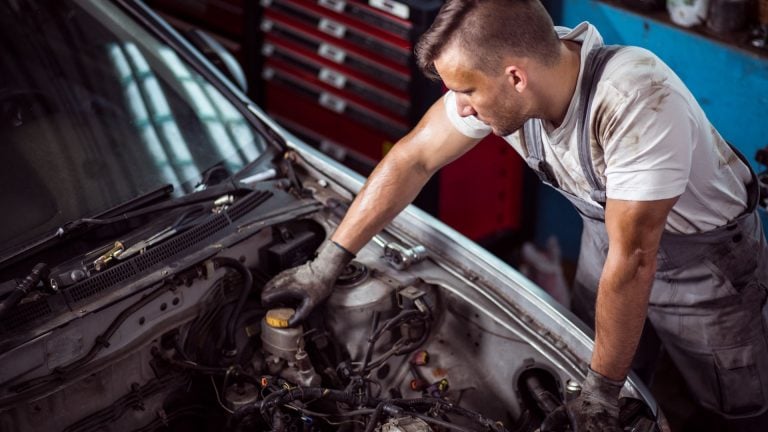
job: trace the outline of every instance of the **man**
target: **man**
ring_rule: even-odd
[[[555,27],[538,0],[448,0],[416,48],[419,64],[426,74],[441,79],[449,90],[378,165],[329,242],[322,245],[314,261],[278,275],[264,290],[265,303],[298,299],[302,302],[291,322],[296,323],[329,294],[337,275],[362,247],[415,197],[432,173],[457,158],[490,133],[505,137],[542,179],[563,193],[583,216],[584,227],[574,295],[575,312],[596,326],[595,348],[581,396],[545,420],[544,431],[568,424],[576,431],[618,430],[618,394],[629,370],[647,315],[699,403],[727,420],[732,430],[767,430],[768,352],[765,323],[760,312],[767,296],[768,250],[755,208],[757,183],[749,167],[712,127],[697,102],[676,75],[658,58],[642,48],[604,49],[598,30],[584,22],[572,30]]]

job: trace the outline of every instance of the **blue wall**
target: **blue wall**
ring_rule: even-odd
[[[588,21],[597,27],[607,44],[638,45],[653,51],[673,69],[689,87],[714,125],[724,137],[736,146],[751,160],[756,171],[763,169],[754,162],[754,155],[759,148],[768,146],[768,50],[764,56],[716,41],[691,31],[595,0],[544,0],[556,24],[572,27],[583,21]],[[578,216],[565,200],[547,187],[540,187],[536,240],[540,244],[553,233],[560,239],[564,257],[574,261],[578,255],[581,226]],[[764,226],[768,227],[768,217],[763,213]]]

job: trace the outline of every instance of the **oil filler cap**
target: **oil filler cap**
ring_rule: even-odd
[[[295,310],[290,308],[278,308],[276,309],[272,309],[267,312],[265,319],[267,325],[273,328],[287,328],[289,319],[295,314]]]

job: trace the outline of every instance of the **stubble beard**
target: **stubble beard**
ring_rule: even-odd
[[[496,136],[504,137],[512,134],[516,132],[522,128],[526,120],[520,118],[516,118],[500,126],[492,126],[492,131]]]

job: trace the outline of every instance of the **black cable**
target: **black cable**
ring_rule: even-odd
[[[542,411],[546,415],[551,413],[556,409],[562,405],[556,396],[553,394],[544,386],[539,378],[534,374],[530,374],[525,380],[525,384],[536,404]]]
[[[216,317],[220,312],[226,300],[223,287],[227,277],[222,277],[217,280],[211,290],[212,294],[209,300],[205,302],[210,305],[206,309],[191,325],[187,333],[187,336],[182,347],[183,354],[192,359],[198,360],[199,352],[200,348],[209,346],[204,340],[199,340],[200,336],[205,336],[213,325]]]
[[[408,413],[409,415],[422,420],[426,422],[448,429],[455,430],[461,432],[477,432],[473,429],[468,429],[464,427],[440,420],[424,415],[417,413]]]
[[[402,339],[394,343],[392,349],[383,354],[382,356],[369,364],[367,368],[363,373],[366,373],[377,368],[386,362],[390,357],[398,355],[403,355],[414,351],[426,342],[430,334],[431,326],[428,320],[423,321],[425,328],[419,340],[410,344],[400,345],[403,341]]]
[[[70,373],[91,361],[100,351],[109,346],[109,340],[123,323],[134,313],[166,292],[168,287],[165,283],[154,291],[139,300],[121,312],[104,332],[95,338],[94,343],[88,353],[84,356],[66,365],[55,368],[51,374],[33,379],[11,386],[9,390],[19,393],[55,380],[65,380]]]
[[[502,424],[495,422],[476,412],[459,407],[446,400],[437,398],[399,399],[384,401],[359,392],[343,391],[318,387],[295,387],[288,389],[277,390],[268,395],[262,400],[239,408],[233,413],[228,422],[228,428],[234,428],[246,418],[258,412],[264,421],[271,422],[274,417],[276,408],[294,401],[312,401],[323,399],[347,404],[351,406],[377,407],[373,409],[361,409],[334,414],[321,414],[325,416],[348,416],[373,414],[366,424],[366,432],[374,430],[381,417],[385,413],[391,417],[398,417],[409,415],[441,427],[463,432],[468,432],[480,430],[489,430],[503,432],[508,431]],[[412,411],[419,406],[437,408],[446,412],[458,415],[476,423],[481,429],[471,429],[463,426],[459,426]]]
[[[132,432],[154,432],[158,430],[166,430],[170,424],[178,418],[193,417],[199,418],[203,421],[209,420],[214,414],[212,409],[207,405],[189,405],[182,408],[165,413],[165,415],[161,417],[159,416],[148,424],[138,429],[133,430]]]
[[[228,428],[233,428],[249,415],[259,412],[264,420],[268,421],[272,418],[270,412],[281,405],[295,401],[312,401],[322,399],[338,402],[345,403],[351,406],[376,406],[380,401],[363,394],[319,387],[292,387],[294,388],[279,390],[268,395],[261,401],[238,408],[232,415],[228,423]]]
[[[243,191],[252,191],[252,189],[245,185],[232,182],[227,182],[211,186],[203,190],[135,210],[124,213],[118,216],[106,218],[83,218],[66,224],[60,228],[60,236],[78,227],[85,225],[107,225],[160,211],[168,210],[193,204],[197,206],[203,207],[203,203],[212,204],[213,201],[223,195]]]
[[[361,375],[364,375],[368,364],[371,358],[373,351],[373,347],[378,337],[375,337],[376,333],[377,333],[376,328],[378,325],[380,317],[380,311],[374,311],[371,327],[371,334],[368,339],[368,343],[361,368]]]
[[[183,386],[189,382],[189,378],[185,375],[174,375],[168,374],[152,380],[139,387],[133,387],[129,393],[116,400],[113,404],[90,415],[72,424],[64,429],[63,432],[94,432],[103,430],[105,426],[113,423],[125,414],[128,410],[141,405],[144,399],[147,399],[163,391],[167,391],[171,387],[175,388]]]
[[[390,401],[392,404],[403,407],[411,408],[423,405],[428,406],[434,406],[439,405],[441,409],[461,416],[469,419],[475,422],[484,428],[501,431],[507,430],[503,425],[498,424],[477,412],[468,410],[443,399],[437,398],[420,398],[418,399],[398,399]]]
[[[424,329],[418,341],[408,344],[397,345],[402,343],[403,339],[396,341],[391,349],[385,353],[379,358],[374,361],[370,361],[369,355],[372,350],[372,346],[369,342],[369,347],[366,353],[367,358],[363,365],[362,374],[365,374],[374,369],[380,366],[390,358],[396,355],[403,355],[413,351],[426,342],[430,334],[431,326],[429,316],[420,313],[413,315],[409,315],[400,321],[395,325],[414,320],[419,320],[424,324]]]
[[[373,352],[373,349],[377,341],[385,332],[398,325],[411,319],[425,316],[421,311],[411,309],[402,311],[397,315],[387,321],[369,337],[368,344],[362,365],[360,371],[361,375],[365,375],[366,371],[371,369],[368,365]]]
[[[237,354],[236,338],[235,334],[237,321],[251,291],[253,284],[253,278],[251,273],[246,266],[234,258],[224,257],[214,258],[214,264],[220,267],[228,267],[237,271],[244,278],[243,287],[240,296],[227,324],[226,331],[225,354],[229,356],[233,356]]]
[[[47,277],[48,270],[47,265],[43,263],[39,263],[31,270],[30,274],[26,276],[4,300],[0,304],[0,320],[21,301],[38,282],[43,278]]]
[[[260,387],[260,380],[256,377],[247,373],[238,365],[227,367],[221,367],[202,365],[189,361],[181,361],[174,359],[161,357],[157,354],[156,358],[168,365],[186,371],[199,373],[205,375],[225,375],[222,393],[228,384],[230,375],[236,380],[242,380]]]
[[[382,413],[385,402],[380,402],[377,406],[374,412],[369,419],[364,432],[373,432],[375,428]]]

